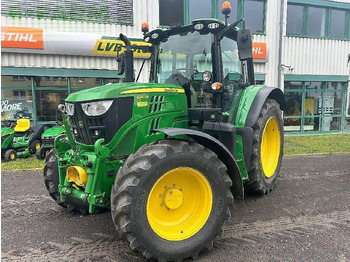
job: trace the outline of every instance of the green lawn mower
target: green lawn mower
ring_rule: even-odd
[[[47,154],[51,149],[54,145],[54,139],[59,135],[65,133],[65,129],[62,125],[58,125],[53,127],[52,127],[45,130],[43,134],[41,136],[41,142],[42,142],[41,146],[36,152],[36,158],[40,160],[41,160],[45,159]]]
[[[30,119],[18,119],[16,124],[14,128],[2,128],[1,132],[2,134],[2,142],[1,146],[2,158],[6,161],[11,161],[16,160],[17,157],[26,157],[32,154],[35,154],[37,149],[39,149],[41,144],[41,135],[44,130],[44,125],[30,125]]]
[[[142,253],[145,258],[163,261],[179,261],[188,257],[197,258],[201,250],[212,248],[214,238],[221,234],[224,221],[230,217],[230,205],[234,198],[243,199],[245,191],[260,195],[269,193],[274,187],[278,178],[283,154],[284,136],[282,112],[286,104],[281,89],[255,84],[252,54],[252,37],[249,29],[245,29],[244,19],[230,25],[218,19],[198,19],[185,26],[174,26],[169,29],[158,29],[148,32],[147,26],[143,26],[144,41],[151,45],[144,47],[132,46],[126,36],[119,34],[125,45],[125,52],[119,55],[118,62],[119,73],[125,76],[123,83],[102,86],[70,94],[60,108],[66,133],[55,138],[54,147],[47,156],[44,171],[45,183],[50,195],[61,206],[79,214],[94,213],[111,208],[113,222],[119,235],[128,242],[131,248]],[[150,54],[150,72],[149,83],[138,83],[134,81],[133,48]],[[223,11],[227,18],[230,9],[226,7]],[[241,22],[242,30],[236,27]]]

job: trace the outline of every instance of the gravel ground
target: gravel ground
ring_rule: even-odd
[[[214,248],[210,251],[202,251],[197,261],[350,261],[350,154],[337,154],[333,155],[289,156],[283,159],[282,174],[274,191],[263,197],[248,197],[243,201],[235,201],[231,208],[232,218],[225,223],[223,235],[214,242]],[[1,211],[2,221],[1,225],[2,261],[144,261],[140,255],[132,252],[126,244],[117,238],[113,223],[109,212],[96,215],[80,216],[69,213],[54,202],[46,192],[41,171],[29,171],[25,172],[2,172],[1,189]]]

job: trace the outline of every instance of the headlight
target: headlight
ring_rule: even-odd
[[[159,35],[158,33],[153,33],[151,36],[152,39],[157,39]]]
[[[202,76],[203,81],[206,82],[210,82],[210,81],[212,77],[212,76],[211,72],[207,71],[205,71]]]
[[[74,114],[74,104],[68,103],[66,101],[65,105],[66,113],[71,116]]]
[[[98,116],[104,114],[109,109],[113,102],[113,100],[108,100],[106,101],[101,101],[95,102],[83,103],[81,104],[82,108],[82,109],[87,116]]]

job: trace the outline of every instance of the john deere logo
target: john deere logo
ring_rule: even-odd
[[[84,128],[84,124],[83,121],[79,121],[78,123],[80,128]]]

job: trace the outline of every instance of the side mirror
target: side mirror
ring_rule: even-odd
[[[119,55],[116,60],[117,60],[118,64],[118,73],[116,74],[120,75],[124,74],[125,71],[126,57],[125,53],[123,53]]]
[[[239,29],[237,33],[237,43],[239,54],[239,58],[241,61],[250,59],[253,57],[252,52],[252,36],[250,30],[251,29]]]

